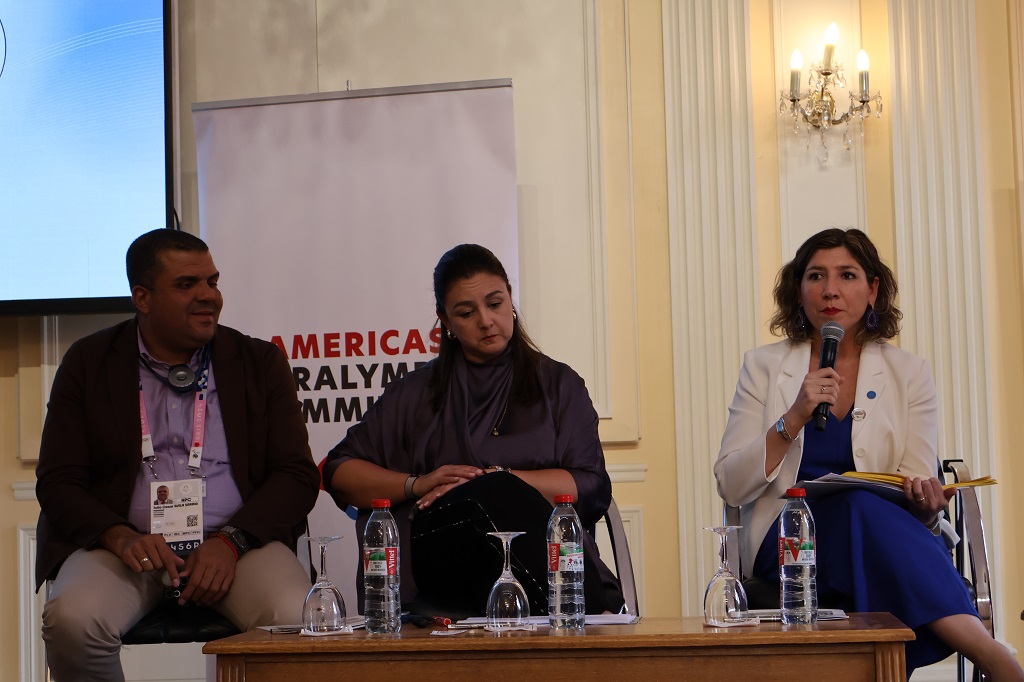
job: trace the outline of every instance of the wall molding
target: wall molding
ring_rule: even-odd
[[[646,481],[646,472],[648,468],[647,464],[643,463],[631,463],[619,464],[607,463],[606,469],[613,484],[620,483],[637,483]]]
[[[36,530],[34,525],[21,525],[17,527],[19,627],[19,663],[20,679],[25,682],[37,681],[44,682],[46,678],[45,651],[40,632],[42,608],[45,601],[44,589],[37,594],[33,588],[36,551]]]
[[[745,0],[693,0],[685,3],[663,2],[669,218],[678,511],[682,616],[702,614],[702,594],[716,563],[711,537],[701,529],[721,519],[722,504],[714,485],[713,467],[744,351],[758,344],[759,299],[754,165],[753,108],[749,46],[749,7]]]
[[[1019,2],[1009,2],[1008,7],[1010,19],[1009,25],[1010,39],[1011,90],[1015,96],[1013,111],[1014,131],[1024,131],[1024,9]],[[1019,224],[1018,229],[1019,233],[1024,233],[1024,177],[1018,174],[1016,190],[1016,205]],[[1013,137],[1014,143],[1014,154],[1017,169],[1024,169],[1024,145],[1018,134]],[[1024,262],[1024,243],[1021,243],[1021,257]]]
[[[11,488],[13,492],[13,496],[16,501],[36,501],[35,486],[35,481],[15,481],[11,483]]]
[[[594,375],[596,384],[593,398],[599,417],[613,418],[611,386],[611,349],[608,319],[609,302],[608,298],[609,276],[606,248],[607,241],[606,226],[602,134],[598,15],[597,0],[584,0],[582,4],[583,12],[584,79],[587,116],[587,156],[591,235],[590,255],[593,275],[592,290],[594,297],[592,301],[593,308],[595,356]]]

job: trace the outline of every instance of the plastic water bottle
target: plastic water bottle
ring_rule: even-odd
[[[583,527],[572,505],[573,495],[557,495],[555,499],[556,504],[549,521],[547,529],[548,559],[548,582],[549,590],[548,601],[549,623],[553,629],[582,629],[585,622],[583,541]]]
[[[397,633],[401,627],[401,612],[399,554],[399,536],[396,523],[390,511],[390,499],[373,499],[372,512],[364,531],[363,549],[364,589],[365,594],[364,611],[366,632],[373,634]]]
[[[787,500],[779,520],[779,551],[781,594],[781,612],[783,624],[812,624],[817,618],[816,563],[815,530],[814,520],[805,498],[804,488],[791,488],[786,491]]]

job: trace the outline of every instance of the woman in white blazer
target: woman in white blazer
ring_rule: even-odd
[[[777,522],[786,490],[797,481],[850,470],[896,472],[907,475],[904,507],[862,490],[809,501],[816,520],[819,594],[853,611],[890,611],[915,630],[919,638],[907,646],[907,671],[946,658],[951,648],[961,652],[996,679],[1024,679],[1024,672],[1005,648],[991,638],[979,619],[942,539],[941,513],[952,494],[936,479],[938,406],[932,373],[926,361],[886,342],[898,333],[901,314],[895,304],[896,280],[863,231],[832,228],[810,237],[778,275],[774,296],[777,308],[770,329],[787,339],[746,352],[715,469],[719,494],[727,504],[740,507],[745,539],[741,552],[744,573],[778,581]],[[838,349],[835,368],[819,368],[822,343],[821,328],[827,322],[839,323],[846,332]],[[817,405],[828,404],[828,419],[824,432],[807,427]]]

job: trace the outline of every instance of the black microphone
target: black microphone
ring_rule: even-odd
[[[824,324],[820,331],[822,341],[821,356],[819,368],[835,368],[839,344],[845,333],[844,329],[839,323],[831,321]],[[815,409],[813,415],[814,429],[819,432],[825,430],[830,406],[828,402],[822,402]]]

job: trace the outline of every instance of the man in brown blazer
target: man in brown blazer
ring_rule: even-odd
[[[244,630],[259,625],[298,623],[310,579],[294,555],[295,542],[318,495],[319,482],[289,365],[278,347],[217,324],[222,304],[216,267],[205,243],[186,232],[160,229],[141,236],[129,248],[126,261],[136,317],[77,341],[67,352],[55,376],[42,437],[36,488],[41,510],[37,528],[36,585],[53,580],[43,614],[43,635],[54,680],[121,680],[120,636],[160,601],[170,586],[181,589],[180,602],[212,606]],[[188,493],[170,505],[152,505],[159,486]]]

